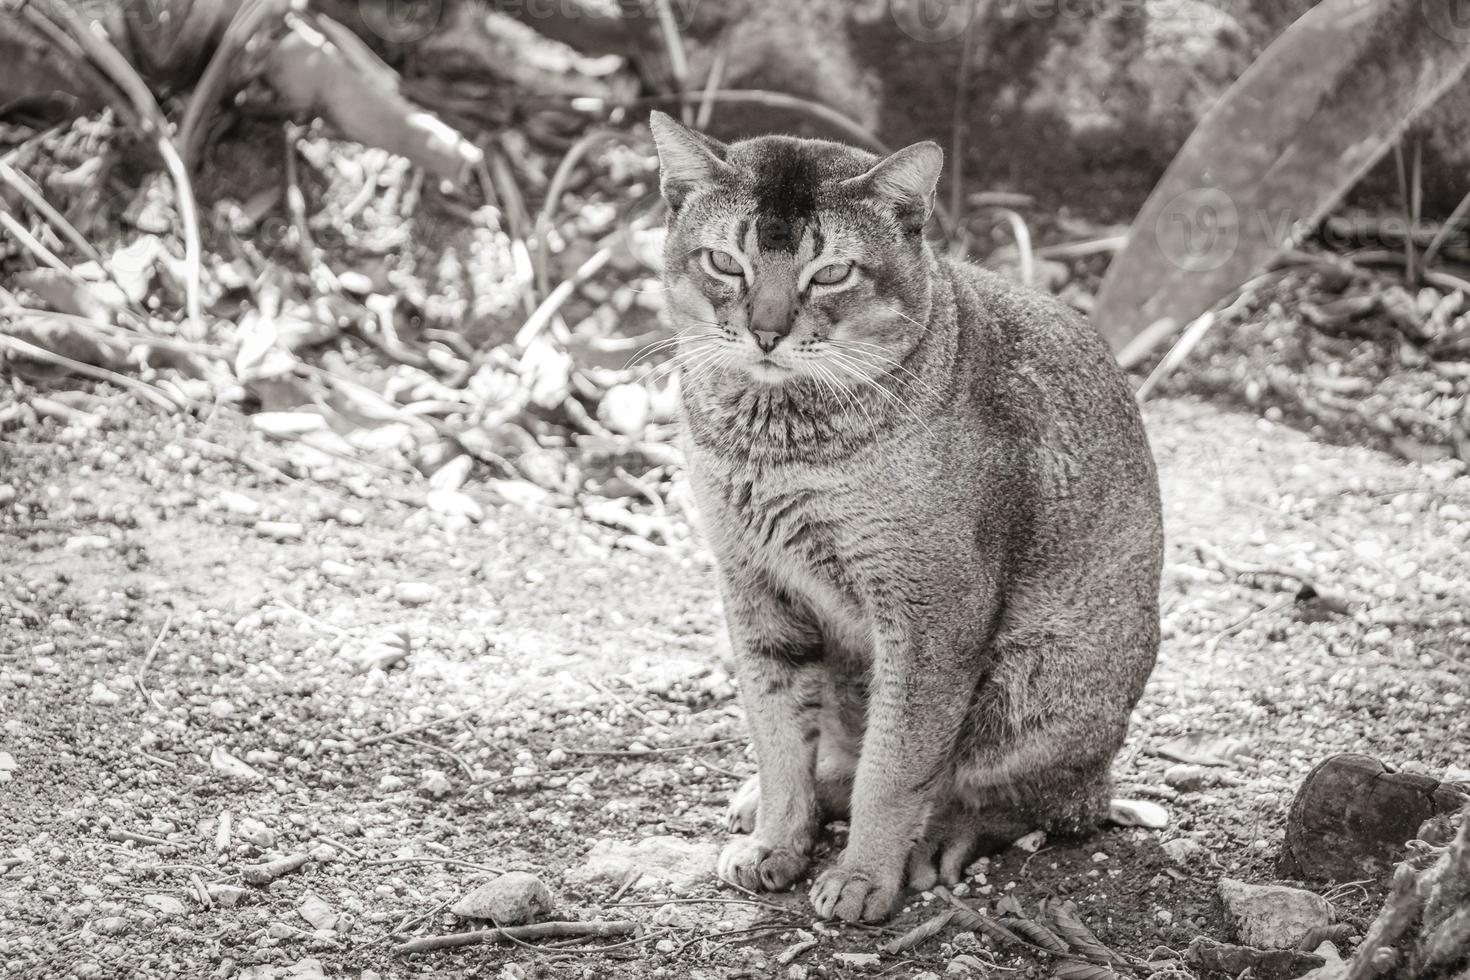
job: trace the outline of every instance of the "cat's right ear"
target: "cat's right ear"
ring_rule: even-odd
[[[724,144],[687,128],[663,112],[655,111],[650,114],[650,126],[659,158],[661,191],[671,209],[677,210],[693,190],[731,173],[732,169],[725,159],[727,149]]]

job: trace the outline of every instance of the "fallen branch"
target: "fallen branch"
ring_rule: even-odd
[[[168,411],[185,411],[189,406],[177,402],[161,389],[113,371],[91,365],[65,357],[5,334],[0,334],[0,349],[7,349],[20,356],[46,362],[98,380],[107,381],[137,393],[152,403]]]
[[[547,922],[528,925],[481,930],[421,938],[397,945],[392,950],[397,955],[406,955],[471,945],[568,937],[601,937],[630,935],[639,927],[636,922],[604,921],[587,922]]]

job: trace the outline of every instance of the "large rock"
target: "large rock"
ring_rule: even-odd
[[[1370,756],[1344,753],[1324,760],[1305,778],[1289,813],[1280,867],[1283,876],[1308,881],[1345,881],[1377,878],[1386,874],[1404,855],[1406,842],[1417,837],[1420,826],[1435,815],[1455,812],[1469,800],[1464,787],[1427,776],[1395,771]]]
[[[1255,885],[1228,878],[1221,878],[1218,887],[1227,917],[1238,940],[1248,946],[1270,949],[1293,949],[1311,930],[1332,924],[1332,906],[1320,896],[1304,890],[1278,885]]]
[[[711,842],[693,842],[671,836],[655,836],[636,842],[604,840],[596,843],[582,866],[568,871],[564,877],[569,884],[584,888],[591,886],[620,887],[636,869],[640,874],[633,886],[636,890],[647,890],[663,885],[676,894],[686,892],[697,884],[711,880],[715,874],[718,846]]]
[[[477,887],[451,907],[451,912],[459,917],[491,920],[498,926],[512,926],[530,924],[546,918],[554,908],[554,900],[548,887],[536,876],[526,872],[512,871],[501,875]]]

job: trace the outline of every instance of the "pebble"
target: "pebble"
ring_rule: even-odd
[[[216,503],[227,512],[244,516],[256,516],[261,512],[262,506],[258,501],[240,492],[229,490],[222,490],[215,496]]]
[[[1317,927],[1325,927],[1331,923],[1332,911],[1330,904],[1320,896],[1312,892],[1280,885],[1256,885],[1229,878],[1220,878],[1218,885],[1219,893],[1235,935],[1242,944],[1273,949],[1292,949],[1306,935]]]
[[[405,784],[403,779],[393,774],[389,773],[382,776],[378,784],[379,789],[386,792],[395,792],[404,788]]]
[[[450,794],[453,790],[453,786],[445,773],[440,770],[428,770],[425,774],[420,787],[423,791],[433,798],[440,799]]]
[[[331,559],[324,559],[320,566],[321,573],[328,578],[343,579],[352,579],[357,577],[359,573],[355,567],[342,562]]]
[[[337,512],[336,518],[339,523],[350,526],[361,526],[365,521],[365,516],[360,510],[350,507],[344,507]]]
[[[119,916],[112,916],[94,920],[91,924],[92,931],[105,936],[121,935],[127,931],[129,925],[127,919]]]
[[[111,549],[113,545],[111,539],[101,535],[73,535],[66,540],[64,547],[67,552],[76,553],[82,553],[100,551]]]
[[[260,848],[269,848],[275,845],[276,839],[276,834],[260,820],[248,817],[240,818],[237,826],[239,834],[246,841]]]
[[[17,762],[9,752],[0,751],[0,772],[12,772],[18,768]]]
[[[273,540],[279,541],[300,540],[304,535],[304,527],[300,522],[277,521],[257,521],[254,526],[256,533],[262,537]]]
[[[215,904],[227,908],[231,908],[238,904],[240,900],[250,893],[248,889],[238,886],[226,884],[208,884],[206,888],[208,895]]]
[[[10,484],[0,484],[0,507],[7,507],[15,500],[17,495],[15,490]]]
[[[142,897],[143,904],[165,915],[174,916],[186,914],[187,908],[183,902],[174,896],[163,894],[149,894]]]
[[[121,696],[107,687],[99,681],[93,683],[89,696],[89,701],[94,704],[105,706],[115,706],[120,702]]]
[[[373,292],[374,286],[372,279],[367,275],[358,271],[347,270],[337,274],[338,285],[346,292],[359,296],[367,296]]]
[[[395,599],[403,605],[423,605],[432,601],[436,595],[436,590],[431,584],[420,582],[399,582],[393,588],[393,594]]]

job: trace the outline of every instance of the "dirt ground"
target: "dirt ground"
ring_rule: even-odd
[[[814,923],[801,893],[753,898],[720,886],[709,872],[731,792],[751,769],[708,556],[695,545],[639,548],[572,512],[501,502],[477,526],[432,515],[397,476],[346,467],[337,481],[299,483],[269,468],[274,447],[227,411],[204,423],[147,416],[123,395],[100,388],[114,403],[99,431],[47,420],[0,431],[0,976],[15,977],[827,977],[962,972],[979,963],[1037,975],[1048,967],[952,933],[866,966],[860,957],[944,907],[941,897],[913,895],[902,917],[881,931]],[[1166,830],[1111,828],[1081,845],[1009,851],[978,867],[956,894],[986,910],[1010,895],[1026,910],[1045,897],[1069,898],[1100,938],[1123,953],[1166,960],[1199,933],[1226,939],[1213,893],[1219,875],[1271,882],[1292,792],[1316,760],[1349,749],[1432,774],[1470,758],[1464,583],[1470,578],[1470,484],[1460,463],[1412,466],[1371,450],[1326,446],[1282,425],[1177,399],[1147,411],[1163,483],[1170,544],[1163,591],[1164,650],[1115,771],[1120,795],[1163,802],[1171,816]],[[458,929],[446,905],[506,869],[533,871],[556,893],[557,918],[640,922],[638,934],[560,949],[483,945],[400,956],[395,944]],[[1185,793],[1163,784],[1159,743],[1190,731],[1244,741],[1233,785]],[[1362,601],[1355,616],[1314,614],[1274,577],[1222,573],[1218,559],[1300,567]],[[1381,895],[1372,883],[1331,891],[1340,918],[1362,928]],[[244,884],[241,869],[294,853],[308,862],[264,885]],[[608,861],[609,842],[653,839],[661,858]],[[411,652],[390,670],[361,669],[361,659],[403,646]],[[1160,847],[1178,837],[1203,845],[1177,861]],[[787,964],[776,957],[808,937],[817,943]],[[0,387],[0,412],[19,399]]]

